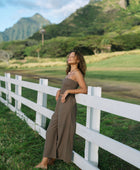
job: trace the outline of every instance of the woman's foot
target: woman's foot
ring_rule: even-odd
[[[37,165],[34,167],[37,168],[47,169],[48,159],[49,158],[44,157],[42,161]]]
[[[40,163],[36,166],[34,167],[37,168],[47,169],[47,164],[46,166],[41,163]]]

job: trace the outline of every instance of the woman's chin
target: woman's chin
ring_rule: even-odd
[[[77,63],[74,62],[68,62],[69,65],[73,65]]]

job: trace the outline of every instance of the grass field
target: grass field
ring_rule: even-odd
[[[103,56],[99,55],[98,62],[94,59],[98,56],[94,56],[94,58],[87,56],[86,60],[88,59],[87,69],[86,80],[87,85],[98,86],[102,87],[102,97],[138,104],[140,103],[140,89],[139,85],[140,79],[140,50],[135,51],[106,54]],[[33,166],[41,160],[44,143],[44,141],[37,133],[33,131],[22,121],[13,113],[2,104],[0,102],[0,149],[0,155],[2,155],[0,158],[0,169],[11,169],[15,166],[15,169],[33,169]],[[101,111],[101,122],[100,133],[110,137],[121,142],[139,150],[140,150],[140,123],[108,113]],[[11,72],[13,78],[15,74],[23,75],[23,80],[37,82],[40,77],[49,79],[49,85],[57,87],[61,87],[61,82],[65,75],[65,65],[57,65],[53,64],[56,66],[50,67],[42,67],[20,68],[9,68],[1,67],[0,71],[0,75],[4,75],[4,72]],[[138,169],[124,161],[100,148],[99,151],[99,168],[102,170],[135,170]],[[55,164],[48,169],[62,170],[63,169],[75,170],[79,168],[72,163],[68,165],[61,160],[57,160]],[[81,155],[84,156],[84,145],[85,143],[83,139],[77,135],[75,135],[74,146],[74,150]],[[85,125],[86,119],[86,107],[78,104],[77,118],[77,122]],[[36,98],[37,94],[36,91],[30,90],[26,88],[23,88],[22,91],[23,96],[31,100],[36,102]],[[22,104],[22,110],[27,116],[33,120],[35,120],[35,112]],[[48,95],[48,101],[47,105],[50,109],[54,110],[56,102],[53,96]],[[47,128],[49,121],[48,119],[46,127]],[[31,57],[30,59],[29,65],[32,61]],[[14,92],[14,87],[12,84],[12,89]],[[62,59],[63,63],[66,60]],[[14,99],[12,102],[14,106]],[[1,86],[4,86],[3,82]],[[2,96],[5,98],[5,95]]]
[[[16,114],[11,112],[7,107],[0,103],[0,155],[0,169],[3,170],[30,170],[35,169],[34,167],[41,159],[45,140],[42,138],[28,126],[25,122],[20,120],[16,115]],[[47,168],[52,170],[60,169],[59,170],[63,169],[70,170],[68,169],[74,170],[78,169],[78,167],[72,163],[68,164],[67,164],[61,160],[57,160],[53,166]]]

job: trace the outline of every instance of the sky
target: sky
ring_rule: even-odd
[[[84,6],[89,3],[89,0],[0,0],[0,32],[4,31],[5,29],[13,26],[20,18],[25,17],[31,17],[35,14],[37,13],[41,14],[44,18],[48,19],[51,23],[59,23],[69,16],[71,14],[77,10],[75,9],[77,9]]]

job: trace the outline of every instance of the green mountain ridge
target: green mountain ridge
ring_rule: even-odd
[[[51,24],[49,20],[47,20],[42,16],[40,14],[36,13],[35,15],[31,17],[21,18],[17,23],[13,25],[13,27],[7,29],[3,32],[0,32],[0,42],[4,41],[19,40],[23,40],[29,37],[30,36],[31,36],[40,29],[40,27],[44,26],[45,25],[49,25]]]
[[[79,9],[74,13],[72,14],[62,22],[59,24],[53,24],[45,27],[46,31],[45,39],[50,39],[59,36],[76,36],[97,35],[103,35],[110,32],[115,32],[119,34],[122,32],[128,31],[130,29],[135,26],[140,25],[140,0],[129,0],[129,4],[125,10],[121,5],[121,3],[125,0],[91,0],[88,5],[84,7]],[[29,38],[34,39],[40,40],[41,38],[39,34],[40,33],[36,33],[31,37]]]

